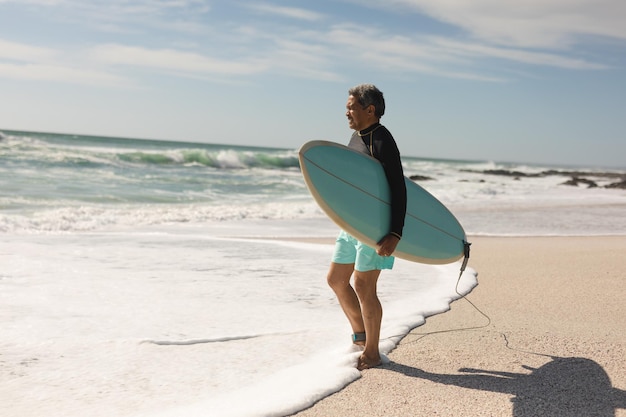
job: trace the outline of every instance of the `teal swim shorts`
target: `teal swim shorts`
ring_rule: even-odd
[[[359,241],[355,238],[342,230],[337,237],[332,262],[340,264],[355,264],[355,271],[364,272],[374,270],[392,269],[395,259],[393,256],[385,257],[378,255],[375,249]]]

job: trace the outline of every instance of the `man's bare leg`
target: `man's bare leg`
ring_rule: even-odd
[[[362,318],[367,336],[365,345],[365,349],[359,360],[357,368],[361,370],[377,366],[381,364],[381,359],[379,351],[379,342],[382,317],[382,307],[379,299],[377,295],[377,283],[381,270],[374,270],[370,271],[362,272],[355,271],[355,290],[360,303],[362,314]]]
[[[327,280],[328,283],[335,293],[342,308],[349,321],[354,333],[359,333],[366,332],[366,330],[362,315],[360,302],[354,289],[350,284],[350,279],[354,270],[354,264],[340,264],[332,262],[328,273]],[[355,343],[361,345],[365,344],[361,341]]]

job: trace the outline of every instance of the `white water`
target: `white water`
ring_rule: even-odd
[[[337,228],[327,221],[265,221],[164,226],[113,232],[31,235],[4,235],[0,245],[0,415],[8,417],[62,416],[282,416],[302,409],[360,377],[354,366],[359,353],[352,350],[349,326],[324,279],[333,245],[281,241],[261,237],[312,236],[334,236]],[[429,266],[397,260],[395,270],[383,272],[379,290],[385,311],[381,344],[381,352],[388,353],[405,333],[423,322],[425,316],[445,311],[455,297],[459,265]],[[458,290],[468,293],[476,282],[473,269],[466,270]]]

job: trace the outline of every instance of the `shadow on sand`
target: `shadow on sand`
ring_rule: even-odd
[[[601,366],[592,360],[584,358],[566,358],[552,357],[551,361],[536,369],[525,366],[531,373],[513,373],[464,368],[459,370],[460,374],[437,374],[396,363],[388,364],[387,369],[412,377],[425,379],[438,383],[466,388],[514,395],[513,401],[513,417],[550,416],[575,417],[615,417],[615,409],[626,409],[626,392],[613,387],[607,374]]]

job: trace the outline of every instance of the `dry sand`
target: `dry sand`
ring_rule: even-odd
[[[391,363],[380,368],[363,371],[362,378],[300,413],[296,417],[331,416],[512,416],[517,417],[546,416],[626,416],[626,237],[473,238],[471,265],[478,273],[479,286],[467,297],[491,318],[491,323],[482,329],[450,331],[454,329],[485,325],[488,321],[465,300],[456,301],[449,312],[428,318],[426,323],[409,334],[389,356]]]

